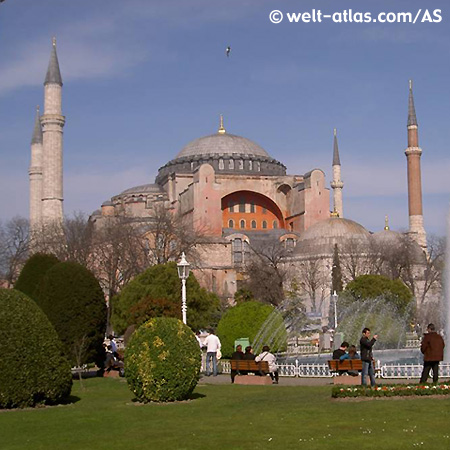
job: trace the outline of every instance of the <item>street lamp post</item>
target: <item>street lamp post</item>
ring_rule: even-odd
[[[332,297],[334,304],[334,328],[336,332],[336,330],[338,325],[337,320],[337,304],[338,296],[336,292],[337,291],[334,291],[331,297]]]
[[[182,319],[184,324],[188,323],[187,322],[187,315],[186,292],[186,281],[189,275],[190,265],[187,261],[184,252],[183,252],[180,260],[177,264],[178,274],[182,282]]]

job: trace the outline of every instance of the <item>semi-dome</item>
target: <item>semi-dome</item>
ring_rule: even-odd
[[[199,138],[189,143],[177,154],[176,159],[186,157],[213,155],[230,155],[235,154],[271,157],[264,149],[254,142],[246,138],[228,133],[217,133],[215,134]]]
[[[335,244],[341,247],[341,251],[345,251],[345,247],[349,245],[367,246],[369,249],[370,241],[370,234],[363,226],[352,220],[336,217],[333,217],[316,223],[301,235],[295,249],[295,254],[316,255],[324,254],[329,255],[333,253]]]
[[[120,195],[141,194],[162,192],[161,187],[157,184],[144,184],[146,185],[141,185],[130,188],[123,191]]]

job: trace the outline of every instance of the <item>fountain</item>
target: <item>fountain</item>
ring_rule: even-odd
[[[444,361],[450,364],[450,296],[450,210],[449,212],[447,222],[447,233],[446,252],[445,267],[443,275],[444,277],[444,299],[443,304],[444,324],[445,330],[444,339],[446,342],[446,346],[444,352]]]

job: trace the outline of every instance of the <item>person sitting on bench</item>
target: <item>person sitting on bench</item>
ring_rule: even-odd
[[[236,351],[232,354],[231,359],[232,360],[243,360],[244,358],[244,354],[242,350],[242,345],[237,345],[236,347]],[[231,383],[234,383],[234,380],[236,376],[241,374],[241,372],[236,370],[231,370]]]
[[[360,359],[360,358],[357,352],[356,346],[352,345],[348,348],[348,353],[346,353],[340,357],[340,361],[343,361],[349,359]],[[356,371],[350,370],[352,371],[348,371],[348,374],[352,376],[358,376],[358,372]]]
[[[269,374],[272,380],[275,384],[278,384],[279,378],[278,367],[276,361],[276,357],[271,352],[270,354],[270,349],[268,345],[264,346],[263,345],[262,353],[255,358],[255,362],[267,361],[269,366]]]

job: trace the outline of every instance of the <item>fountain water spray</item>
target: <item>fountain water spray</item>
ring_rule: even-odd
[[[444,272],[443,274],[444,278],[444,301],[443,308],[444,318],[445,334],[444,338],[446,342],[444,357],[444,362],[450,363],[450,210],[449,212],[447,222],[447,231],[446,252],[446,256]]]

